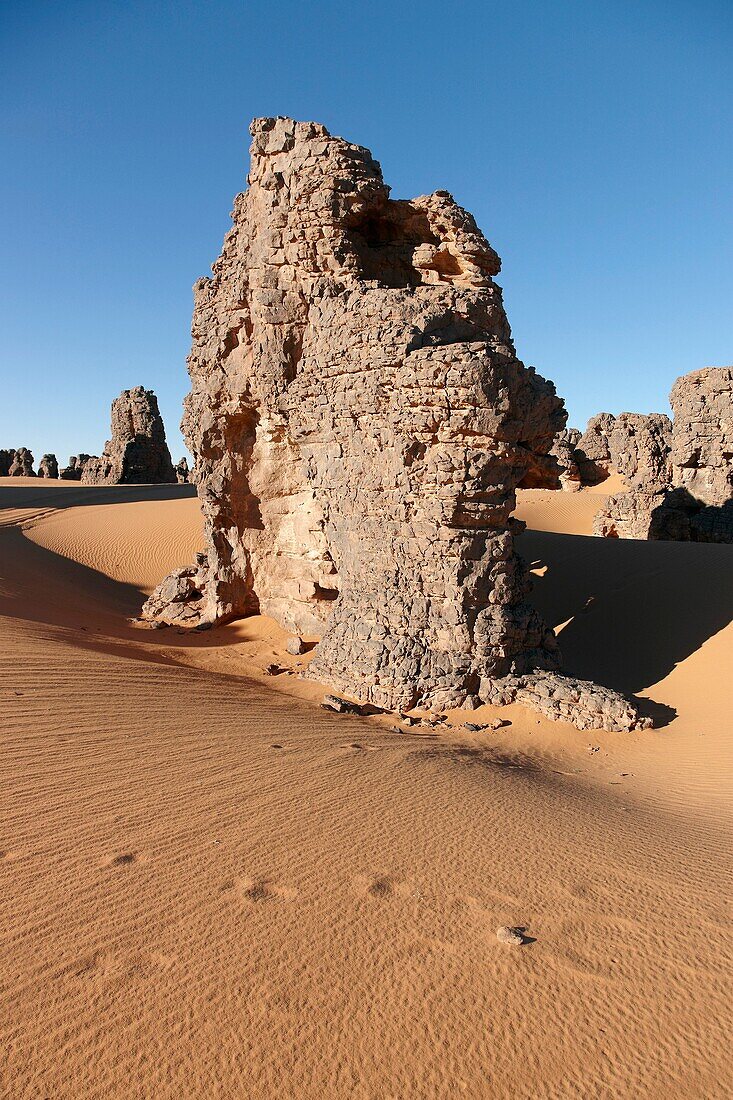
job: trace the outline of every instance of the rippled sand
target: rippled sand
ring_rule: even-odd
[[[185,487],[87,487],[2,478],[0,485],[0,918],[1,1095],[16,1098],[305,1097],[718,1098],[733,1092],[726,1037],[731,1027],[730,859],[733,550],[726,547],[590,539],[591,494],[522,492],[518,512],[531,526],[519,543],[535,574],[535,602],[559,632],[568,670],[646,696],[660,726],[639,734],[580,733],[515,707],[450,715],[447,727],[393,733],[394,719],[340,717],[318,708],[321,691],[292,675],[309,660],[285,655],[283,632],[271,621],[257,617],[197,636],[137,629],[126,621],[165,572],[190,560],[202,537],[197,503]],[[529,943],[519,949],[501,944],[494,933],[503,924],[523,926]],[[461,728],[500,715],[513,723],[494,733]],[[263,670],[274,661],[285,670],[272,678]]]

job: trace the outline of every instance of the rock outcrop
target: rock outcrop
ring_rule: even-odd
[[[589,419],[585,431],[578,440],[574,453],[574,458],[583,485],[595,485],[605,480],[609,475],[611,464],[609,437],[615,422],[615,417],[609,413],[601,413]]]
[[[55,455],[51,453],[49,454],[44,454],[39,464],[38,473],[38,478],[58,479],[59,475],[58,463]]]
[[[191,478],[191,474],[186,457],[184,455],[175,466],[176,481],[181,484],[188,484]]]
[[[107,442],[102,456],[88,458],[84,465],[81,478],[83,484],[142,484],[175,483],[176,477],[166,440],[164,427],[155,394],[139,386],[123,392],[111,405],[111,440]]]
[[[705,368],[677,378],[670,395],[670,402],[674,416],[674,429],[672,437],[672,485],[688,492],[693,499],[707,506],[723,507],[733,498],[733,367]]]
[[[582,479],[576,456],[576,449],[582,433],[576,428],[564,428],[556,435],[550,452],[545,456],[537,456],[522,480],[519,487],[523,489],[542,489],[575,491],[582,487]]]
[[[444,191],[407,201],[390,199],[378,165],[367,150],[332,136],[320,125],[280,118],[254,120],[249,189],[234,201],[233,224],[211,277],[196,284],[189,395],[181,426],[196,463],[196,480],[205,520],[207,551],[192,567],[169,576],[145,604],[144,617],[200,627],[257,611],[270,615],[293,634],[322,636],[306,674],[366,702],[389,708],[473,706],[501,679],[503,698],[527,689],[524,678],[536,669],[558,669],[556,638],[525,600],[529,588],[526,568],[513,549],[515,489],[564,426],[565,413],[552,385],[517,360],[496,276],[501,263],[472,218]]]
[[[8,476],[27,477],[34,477],[35,473],[33,468],[34,460],[33,455],[28,448],[22,447],[14,451],[13,459],[8,472]]]
[[[664,488],[669,482],[672,423],[666,415],[653,413],[648,415],[623,413],[614,419],[607,436],[611,468],[623,476],[628,487],[654,491]]]
[[[86,463],[92,457],[96,463],[99,461],[97,456],[92,456],[83,453],[77,456],[70,456],[68,465],[60,470],[59,477],[64,480],[76,481],[80,481],[82,476],[83,470]]]
[[[625,449],[617,442],[613,465],[626,476],[630,492],[609,497],[594,521],[594,533],[606,537],[729,542],[733,541],[733,367],[702,369],[680,377],[674,384],[670,398],[675,419],[656,414],[646,417],[625,414],[628,428]]]
[[[14,460],[15,454],[15,449],[0,449],[0,477],[5,477],[9,476],[9,472]]]

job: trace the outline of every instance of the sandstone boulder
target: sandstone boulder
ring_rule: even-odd
[[[14,460],[15,454],[15,449],[0,449],[0,477],[5,477],[9,476],[9,472]]]
[[[186,457],[183,456],[176,465],[175,468],[176,479],[178,483],[183,484],[189,483],[191,471],[190,471]]]
[[[132,484],[175,483],[176,479],[155,394],[139,386],[123,392],[112,404],[111,417],[111,439],[107,443],[101,458],[89,457],[84,465],[81,479],[84,484]]]
[[[39,478],[57,479],[59,476],[59,470],[57,460],[55,454],[44,454],[39,464],[38,473]]]
[[[370,151],[332,136],[321,125],[269,118],[254,120],[249,189],[235,200],[232,227],[211,277],[196,284],[189,395],[181,427],[196,461],[196,481],[205,521],[207,554],[193,567],[168,577],[143,607],[144,617],[189,625],[207,624],[258,611],[270,615],[291,633],[322,635],[306,674],[366,703],[397,709],[475,705],[480,686],[513,679],[560,664],[555,637],[525,600],[529,586],[526,568],[513,549],[515,489],[564,427],[565,411],[552,385],[518,360],[497,283],[500,260],[469,215],[443,190],[411,200],[392,200]]]
[[[34,477],[35,473],[33,468],[34,458],[29,448],[21,447],[14,452],[13,460],[8,471],[8,475],[12,477]]]

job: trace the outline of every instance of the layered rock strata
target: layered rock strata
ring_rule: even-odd
[[[51,453],[49,454],[44,454],[39,464],[38,473],[38,478],[58,479],[59,475],[58,463],[55,455]]]
[[[368,150],[333,137],[320,125],[280,118],[254,120],[249,189],[234,201],[233,224],[211,277],[196,284],[190,379],[182,427],[196,463],[196,480],[205,520],[207,551],[192,567],[168,577],[144,606],[144,617],[199,627],[257,611],[270,615],[293,634],[322,635],[307,674],[365,701],[389,708],[475,706],[498,678],[508,696],[515,678],[560,664],[555,637],[525,600],[529,588],[526,568],[513,549],[515,489],[564,425],[565,413],[552,385],[517,359],[495,276],[501,263],[472,218],[444,191],[407,201],[393,201]]]
[[[99,458],[89,457],[83,467],[81,481],[85,484],[139,484],[176,483],[176,477],[166,440],[164,427],[155,394],[139,386],[123,392],[111,405],[111,438],[106,444],[103,454]]]
[[[35,473],[33,468],[34,460],[33,454],[28,448],[22,447],[14,451],[13,459],[8,472],[8,476],[15,477],[34,477]]]
[[[631,491],[610,497],[594,519],[594,533],[602,536],[638,539],[733,542],[733,367],[702,369],[680,377],[674,384],[670,398],[674,415],[673,422],[664,416],[633,417],[626,413],[628,423],[643,426],[625,435],[626,449],[617,444],[614,464],[627,478]]]

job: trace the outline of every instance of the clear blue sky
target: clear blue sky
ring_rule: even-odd
[[[1,127],[0,446],[30,445],[35,453],[100,452],[108,433],[110,400],[122,389],[141,383],[157,392],[175,458],[183,451],[178,428],[187,375],[192,283],[213,263],[228,225],[231,199],[244,185],[251,116],[284,114],[321,121],[333,132],[373,149],[397,198],[446,188],[473,214],[504,262],[500,280],[519,355],[557,383],[576,425],[598,410],[663,411],[673,378],[690,369],[733,362],[733,97],[731,93],[733,6],[729,0],[421,1],[216,3],[155,0],[6,0],[0,5]]]

